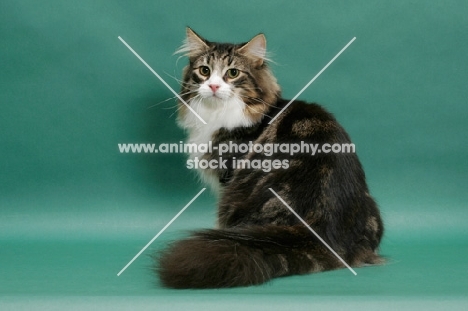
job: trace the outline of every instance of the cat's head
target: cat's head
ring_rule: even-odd
[[[275,105],[280,93],[280,89],[275,79],[267,65],[266,48],[266,40],[264,34],[259,34],[246,43],[239,44],[217,43],[208,41],[204,39],[188,27],[185,43],[177,52],[188,56],[189,60],[188,66],[184,68],[181,93],[181,97],[199,114],[218,114],[218,118],[228,118],[240,113],[246,118],[246,122],[255,123],[261,120],[264,114]],[[181,104],[179,117],[183,117],[190,113],[185,106]]]

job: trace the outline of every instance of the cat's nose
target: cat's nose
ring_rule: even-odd
[[[220,85],[216,84],[209,84],[209,86],[214,94],[215,92],[216,94],[216,92],[220,87]]]

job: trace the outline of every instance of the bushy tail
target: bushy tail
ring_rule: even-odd
[[[155,267],[164,286],[175,288],[214,288],[257,285],[276,277],[335,269],[343,266],[341,262],[317,239],[304,227],[293,227],[269,226],[240,229],[206,230],[193,233],[188,239],[175,242],[158,257],[160,263]]]

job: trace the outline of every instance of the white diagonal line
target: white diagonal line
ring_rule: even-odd
[[[122,39],[119,35],[118,39],[136,56],[153,74],[171,91],[191,112],[195,114],[195,115],[202,123],[206,125],[207,124],[199,114],[194,110],[182,99],[180,95],[171,88],[160,75],[155,72],[139,55],[139,54],[134,51],[125,41],[126,40]]]
[[[191,201],[187,203],[185,207],[181,209],[178,214],[175,215],[169,223],[167,223],[165,227],[160,230],[153,239],[146,244],[140,252],[136,254],[133,258],[116,276],[120,276],[137,258],[155,241],[172,223],[190,206],[206,189],[207,188],[203,188]]]
[[[311,232],[335,255],[354,275],[358,275],[357,274],[340,256],[322,239],[305,221],[287,204],[272,188],[267,188],[291,211]]]
[[[294,98],[290,100],[286,106],[278,113],[276,115],[274,118],[267,123],[270,124],[282,113],[287,109],[289,105],[301,95],[318,77],[336,60],[353,42],[356,38],[355,36],[339,53],[335,55],[335,57],[328,62],[326,66],[309,81],[297,94]]]

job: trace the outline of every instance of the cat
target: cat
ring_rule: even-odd
[[[305,274],[342,268],[343,264],[285,206],[269,189],[273,189],[348,264],[353,267],[383,263],[377,252],[383,233],[383,223],[376,203],[369,193],[364,172],[356,153],[317,153],[313,156],[308,153],[276,153],[272,156],[262,152],[233,150],[221,155],[218,147],[209,152],[193,152],[189,157],[210,160],[225,159],[226,165],[200,170],[201,177],[219,194],[217,228],[195,231],[188,238],[172,243],[158,255],[155,267],[163,286],[174,288],[217,288],[258,285],[277,277]],[[287,107],[289,101],[281,98],[280,88],[268,65],[265,36],[260,34],[243,44],[216,43],[206,40],[187,27],[185,44],[177,51],[188,57],[189,63],[184,69],[180,96],[185,102],[179,102],[178,124],[188,132],[188,143],[205,144],[211,141],[214,147],[223,144],[297,144],[306,142],[320,144],[351,144],[349,136],[332,115],[319,105],[297,100]],[[234,160],[264,161],[278,159],[282,165],[267,169],[233,165]],[[198,115],[194,114],[185,104],[190,106]],[[199,116],[208,124],[203,124]]]

